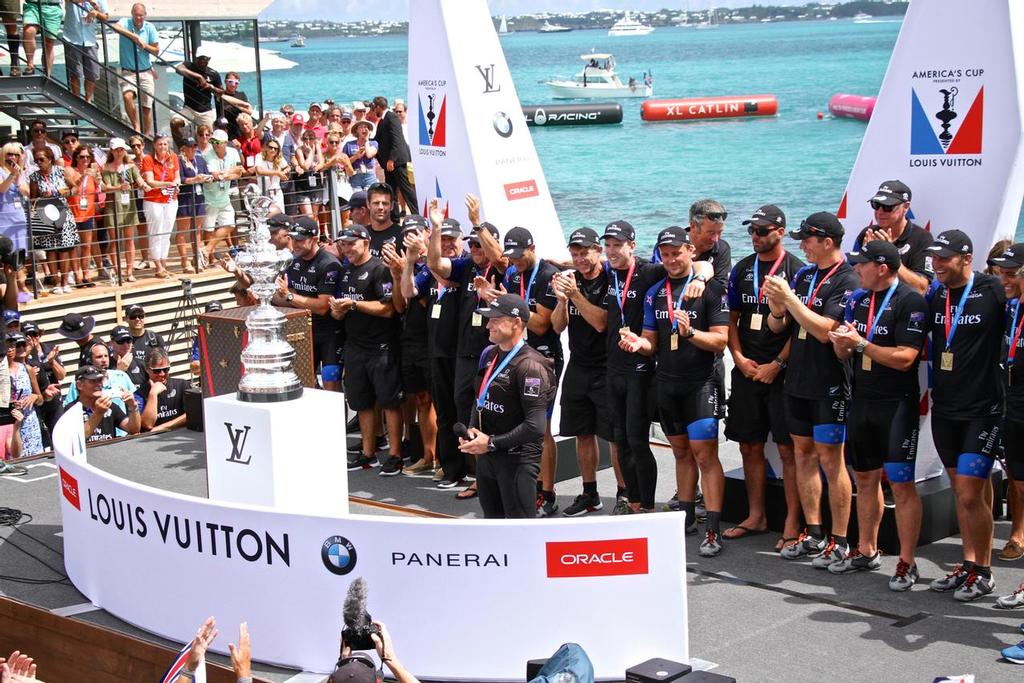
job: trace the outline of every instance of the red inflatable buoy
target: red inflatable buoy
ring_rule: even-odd
[[[835,117],[851,118],[866,121],[870,119],[877,99],[876,97],[840,93],[834,95],[830,98],[828,106],[830,114]]]
[[[724,118],[774,116],[778,110],[778,101],[774,95],[749,95],[747,96],[736,96],[692,98],[665,100],[648,100],[642,103],[641,114],[644,121],[686,121]]]

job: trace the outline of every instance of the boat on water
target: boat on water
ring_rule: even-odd
[[[507,18],[504,14],[501,18],[498,30],[498,35],[507,35],[514,32],[514,31],[509,30],[508,25]]]
[[[620,19],[608,30],[608,37],[642,36],[650,34],[655,30],[654,27],[647,26],[632,18],[629,12],[626,12],[624,16]]]
[[[556,24],[551,24],[549,21],[545,20],[544,24],[537,30],[541,33],[558,33],[569,32],[573,30],[573,28]]]
[[[296,35],[291,42],[290,47],[296,48],[305,47],[305,38],[301,35]]]
[[[615,71],[615,63],[613,55],[606,53],[592,53],[579,56],[585,63],[585,67],[572,79],[553,80],[545,82],[553,98],[560,99],[636,98],[644,98],[651,97],[653,93],[653,80],[646,73],[641,81],[632,78],[624,85]]]
[[[712,9],[708,11],[708,12],[704,20],[698,23],[693,26],[695,29],[706,30],[719,28],[719,24],[716,10]]]
[[[863,12],[859,12],[853,16],[854,23],[867,23],[874,17],[871,15]]]

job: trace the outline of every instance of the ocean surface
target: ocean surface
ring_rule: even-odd
[[[865,122],[827,117],[827,100],[836,92],[876,95],[901,24],[897,19],[860,24],[841,20],[725,26],[715,30],[660,28],[648,36],[609,38],[604,31],[589,30],[558,34],[516,33],[500,39],[522,104],[551,103],[544,80],[574,75],[580,67],[579,54],[592,51],[614,53],[622,81],[648,70],[654,74],[654,98],[771,94],[779,99],[779,115],[773,118],[682,123],[645,123],[640,118],[640,99],[621,100],[625,116],[622,125],[531,129],[534,141],[565,233],[584,225],[600,229],[612,220],[626,219],[636,226],[641,246],[651,246],[658,231],[671,224],[686,224],[689,204],[707,196],[721,201],[729,212],[725,234],[740,255],[748,251],[749,239],[741,223],[761,204],[774,203],[784,209],[791,225],[818,210],[837,211],[866,126]],[[407,43],[404,37],[307,39],[305,48],[290,48],[287,43],[267,45],[300,65],[290,70],[263,73],[264,103],[273,109],[290,102],[298,109],[325,98],[347,103],[379,96],[407,98]]]

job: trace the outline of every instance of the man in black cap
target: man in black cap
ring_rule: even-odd
[[[892,487],[900,549],[896,571],[889,582],[889,589],[900,592],[910,590],[919,576],[915,561],[915,550],[920,533],[922,510],[915,483],[915,464],[920,422],[918,360],[926,338],[927,304],[921,294],[898,278],[901,263],[899,250],[892,242],[874,239],[846,256],[857,272],[862,286],[849,299],[844,324],[828,334],[839,360],[853,360],[853,392],[849,410],[847,452],[855,474],[857,494],[858,543],[844,560],[832,563],[827,569],[834,574],[876,570],[882,566],[876,540],[884,509],[881,483],[883,469]]]
[[[115,404],[111,395],[105,394],[103,390],[104,372],[92,365],[84,364],[76,370],[76,386],[79,394],[76,403],[82,404],[86,441],[92,442],[114,439],[118,428],[129,434],[136,434],[140,432],[141,420],[138,405],[134,395],[129,392],[123,392],[120,397],[126,406],[126,411]]]
[[[349,460],[349,471],[372,468],[378,464],[375,455],[376,439],[374,425],[376,411],[383,408],[389,439],[389,454],[380,471],[380,476],[392,476],[402,473],[402,459],[400,453],[402,425],[401,403],[403,398],[397,354],[398,334],[392,297],[393,282],[390,270],[382,261],[370,254],[370,233],[365,226],[354,224],[344,230],[341,239],[347,261],[340,274],[334,296],[329,299],[331,317],[342,320],[346,330],[344,390],[350,407],[358,413],[363,450],[361,456]]]
[[[310,310],[312,317],[314,366],[319,368],[324,389],[330,391],[341,391],[341,361],[342,343],[338,323],[330,316],[330,300],[335,292],[341,265],[336,258],[321,248],[318,240],[319,226],[315,220],[307,216],[299,216],[292,219],[290,232],[293,260],[285,272],[285,276],[277,278],[277,290],[272,298],[273,305]]]
[[[1000,369],[1003,344],[1003,319],[1006,301],[1005,293],[998,279],[985,273],[972,271],[973,245],[968,235],[956,229],[940,233],[929,248],[936,279],[928,295],[930,314],[927,329],[932,337],[932,434],[936,449],[952,484],[957,503],[957,515],[963,541],[963,562],[945,577],[931,582],[930,589],[940,592],[954,591],[954,598],[965,603],[991,593],[995,586],[990,567],[993,534],[992,493],[989,478],[997,453],[1003,404],[1003,380]]]
[[[551,318],[554,331],[559,334],[568,327],[569,361],[564,378],[561,405],[560,435],[576,437],[576,453],[584,490],[563,511],[564,516],[577,517],[602,509],[603,504],[597,490],[598,436],[610,443],[614,442],[607,407],[606,367],[607,325],[606,295],[608,278],[602,262],[602,246],[597,232],[585,226],[573,231],[568,240],[568,247],[575,270],[557,274],[553,282],[557,303]]]
[[[126,309],[127,324],[132,337],[133,353],[140,364],[144,364],[147,352],[151,348],[157,348],[166,349],[166,345],[162,336],[152,331],[146,329],[145,322],[146,314],[144,309],[141,305],[133,304]]]
[[[113,328],[110,334],[111,366],[127,374],[136,387],[141,386],[145,380],[146,376],[143,366],[136,358],[134,353],[130,331],[126,326],[118,325]]]
[[[467,436],[459,440],[461,452],[477,456],[477,479],[480,501],[485,518],[528,518],[536,516],[534,500],[539,461],[543,450],[548,406],[555,396],[557,385],[552,369],[553,361],[526,343],[527,325],[532,315],[525,299],[514,294],[499,294],[480,314],[487,319],[489,336],[494,345],[485,350],[480,359],[480,385]]]
[[[782,473],[787,512],[782,536],[775,550],[796,541],[799,534],[801,517],[793,448],[785,413],[784,381],[790,350],[789,334],[772,332],[768,324],[768,302],[763,290],[765,278],[776,275],[789,281],[803,265],[802,261],[783,247],[786,224],[785,214],[776,205],[764,205],[743,223],[751,237],[754,253],[740,260],[729,274],[728,299],[730,310],[730,331],[728,344],[734,363],[725,432],[726,438],[739,443],[749,510],[746,519],[723,533],[724,538],[731,539],[767,530],[765,495],[768,468],[765,456],[765,444],[770,434],[777,447],[782,463]]]
[[[790,354],[785,383],[787,418],[794,444],[798,488],[807,528],[796,544],[783,548],[779,554],[787,560],[812,555],[812,566],[822,568],[845,558],[850,550],[846,536],[852,497],[851,483],[843,459],[847,406],[850,396],[848,369],[836,356],[828,335],[844,318],[844,308],[858,284],[858,278],[840,248],[845,229],[837,218],[829,212],[817,212],[801,222],[799,229],[790,232],[791,237],[799,240],[809,265],[798,271],[791,284],[779,276],[766,277],[763,287],[769,302],[768,324],[774,333],[790,330]],[[827,477],[832,524],[831,536],[826,537],[821,524],[821,469]]]
[[[660,231],[656,244],[667,276],[649,288],[644,297],[644,316],[642,337],[630,331],[621,335],[619,345],[624,351],[656,358],[657,402],[661,426],[670,443],[677,462],[677,495],[688,516],[687,525],[693,524],[698,468],[702,479],[707,511],[707,529],[698,549],[702,557],[715,557],[722,551],[720,521],[724,492],[724,473],[718,457],[718,421],[721,416],[718,382],[715,372],[715,355],[723,350],[727,344],[729,315],[722,285],[716,277],[710,281],[699,298],[686,300],[687,287],[695,276],[692,259],[694,252],[687,231],[678,225]]]
[[[69,313],[64,316],[57,332],[62,336],[73,341],[78,345],[80,350],[79,365],[89,364],[89,349],[93,343],[103,343],[91,333],[95,325],[95,320],[93,316],[84,316],[78,313]]]
[[[858,252],[864,244],[876,239],[893,243],[899,251],[903,268],[899,268],[899,279],[923,294],[928,290],[933,277],[933,268],[927,249],[933,242],[932,235],[920,226],[910,221],[908,217],[912,194],[910,188],[900,180],[889,180],[883,182],[869,201],[874,212],[874,224],[863,229],[854,241],[853,250]]]

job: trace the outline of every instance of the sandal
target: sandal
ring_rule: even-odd
[[[16,66],[12,66],[10,69],[10,76],[13,77],[19,77],[21,74],[20,68]]]
[[[25,69],[23,73],[23,75],[28,76],[34,75],[36,70],[34,65],[28,65]]]
[[[133,274],[129,274],[123,279],[127,282],[137,282],[136,278]]]
[[[183,267],[183,273],[186,274],[195,274],[196,272],[195,268],[190,264],[188,264]]]
[[[461,500],[468,500],[477,497],[478,493],[476,482],[473,482],[464,490],[456,494],[456,499]]]

